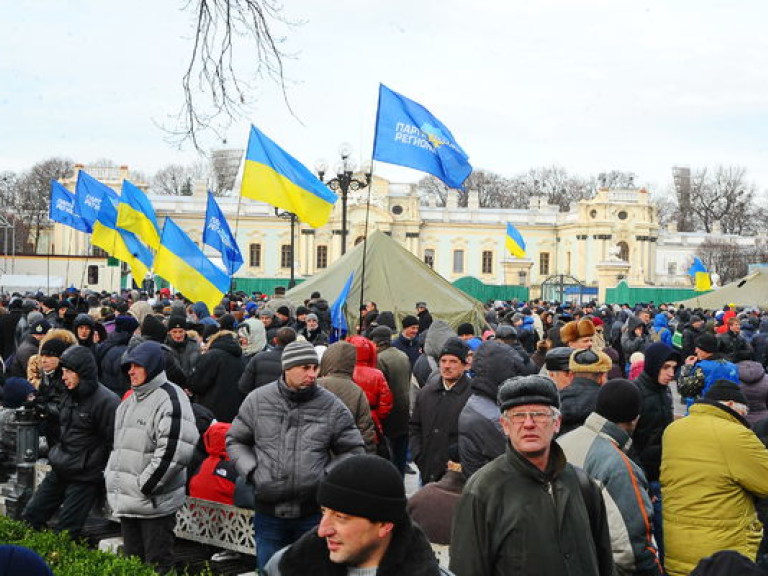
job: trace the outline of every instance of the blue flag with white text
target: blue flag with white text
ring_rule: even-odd
[[[217,250],[221,253],[223,262],[230,276],[232,276],[244,263],[243,257],[232,232],[212,193],[208,190],[208,197],[206,215],[203,236],[203,243]]]
[[[104,201],[110,202],[116,206],[119,200],[118,195],[109,187],[94,178],[81,169],[78,174],[75,197],[75,209],[77,214],[81,217],[88,227],[88,232],[91,232],[95,223],[99,220],[99,214]]]
[[[373,159],[389,163],[408,167],[431,174],[443,181],[450,188],[461,189],[464,182],[472,171],[467,155],[459,145],[449,130],[423,106],[391,90],[382,84],[380,88],[378,109],[374,142]]]
[[[60,223],[86,233],[91,233],[91,228],[76,211],[75,204],[75,195],[65,188],[62,184],[55,180],[52,180],[49,213],[49,218],[53,221]]]
[[[346,301],[349,295],[355,273],[351,273],[347,280],[338,297],[331,306],[330,311],[332,328],[329,340],[332,343],[343,339],[348,332],[348,325],[345,314]]]

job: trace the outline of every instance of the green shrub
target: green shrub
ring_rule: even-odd
[[[119,576],[155,576],[157,572],[134,557],[127,557],[92,549],[83,544],[71,540],[67,535],[48,531],[37,531],[21,523],[0,515],[0,543],[23,546],[35,551],[42,556],[51,568],[56,576],[98,576],[102,575]],[[200,574],[211,575],[210,570],[206,570]]]

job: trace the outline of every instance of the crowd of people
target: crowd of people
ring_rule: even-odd
[[[504,301],[488,302],[483,323],[452,326],[430,313],[427,301],[415,302],[412,315],[398,316],[366,301],[355,333],[339,338],[332,329],[329,302],[316,292],[304,303],[291,302],[280,289],[274,295],[231,293],[214,310],[164,289],[149,294],[133,290],[117,294],[70,291],[59,294],[13,294],[0,305],[0,351],[4,363],[0,417],[0,483],[15,472],[17,410],[27,408],[39,417],[40,451],[52,468],[25,507],[22,519],[38,530],[50,525],[78,537],[92,509],[106,503],[121,525],[125,553],[135,555],[164,572],[172,570],[174,517],[188,496],[253,508],[258,569],[267,574],[443,574],[429,544],[450,546],[450,570],[458,576],[502,574],[680,575],[715,570],[719,561],[763,565],[768,547],[760,525],[768,516],[768,317],[756,309],[691,310],[666,304],[610,305]],[[406,499],[403,477],[417,473],[421,488]]]

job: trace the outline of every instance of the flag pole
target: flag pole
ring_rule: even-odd
[[[373,173],[374,161],[372,156],[370,172],[367,179],[369,183],[367,188],[366,209],[363,245],[363,253],[360,290],[360,298],[358,310],[359,315],[364,303],[364,295],[367,259],[367,247],[369,223],[370,207],[371,192],[373,185]],[[362,317],[358,323],[358,334],[362,333]]]
[[[238,199],[235,224],[234,239],[235,243],[237,243],[237,238],[239,227],[239,223],[240,213],[242,198],[242,193],[238,195]],[[230,285],[229,289],[230,295],[233,291],[234,287],[234,275],[230,273]]]

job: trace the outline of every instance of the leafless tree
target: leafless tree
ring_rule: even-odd
[[[521,199],[515,195],[515,191],[511,180],[493,172],[482,169],[475,169],[464,183],[464,190],[452,190],[440,180],[433,176],[427,176],[418,182],[417,188],[424,199],[431,197],[436,199],[438,205],[445,205],[447,194],[453,193],[458,195],[458,206],[463,207],[467,206],[469,191],[477,191],[480,206],[486,208],[515,208],[522,207],[528,203],[521,204]]]
[[[212,176],[212,183],[211,188],[214,195],[219,196],[225,195],[233,190],[244,150],[240,149],[223,149],[219,150],[213,150],[210,155],[211,160],[210,164]]]
[[[710,271],[715,272],[720,276],[720,285],[725,284],[743,277],[748,274],[748,264],[753,263],[761,263],[768,262],[768,246],[759,242],[753,247],[740,246],[734,239],[708,237],[697,249],[697,254]]]
[[[23,242],[24,249],[37,253],[42,229],[47,226],[50,198],[51,180],[58,180],[72,176],[74,164],[71,160],[63,158],[51,158],[46,160],[39,162],[21,176],[15,184],[14,197],[10,205],[3,205],[3,210],[8,214],[9,220],[20,225],[17,235],[17,241]]]
[[[179,164],[170,164],[158,170],[152,179],[151,188],[152,192],[158,194],[174,196],[187,196],[192,195],[193,190],[192,185],[192,176],[189,168]]]
[[[549,167],[534,168],[525,173],[512,178],[517,196],[525,200],[523,206],[527,206],[529,197],[544,197],[548,204],[557,205],[562,212],[568,211],[571,205],[582,199],[590,198],[594,193],[595,188],[591,180],[570,174],[562,167],[554,165]]]
[[[666,227],[671,224],[679,222],[680,216],[680,209],[675,195],[670,192],[663,192],[652,195],[651,202],[657,207],[658,213],[659,223],[662,227]]]
[[[707,232],[712,232],[715,223],[719,222],[721,230],[725,233],[742,235],[755,233],[754,220],[750,218],[752,211],[756,209],[755,200],[756,186],[746,180],[746,169],[742,167],[726,167],[720,166],[712,170],[700,169],[691,178],[691,208],[695,216],[696,223]]]
[[[275,35],[274,28],[277,24],[292,24],[283,17],[283,6],[278,0],[189,0],[184,9],[195,14],[196,27],[190,59],[182,80],[184,103],[179,114],[177,125],[169,130],[179,145],[189,139],[198,151],[202,151],[199,139],[202,132],[211,130],[222,142],[227,128],[249,110],[254,82],[266,79],[277,83],[285,96],[283,60],[289,56],[281,47],[284,39]]]

